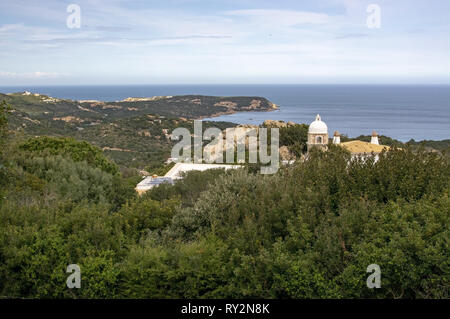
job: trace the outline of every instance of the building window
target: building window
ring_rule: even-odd
[[[321,136],[317,136],[316,139],[316,143],[318,144],[322,144],[322,137]]]

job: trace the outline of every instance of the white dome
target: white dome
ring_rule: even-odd
[[[326,134],[328,133],[328,129],[326,124],[322,121],[320,116],[319,113],[316,117],[316,120],[310,124],[308,133],[317,134]]]

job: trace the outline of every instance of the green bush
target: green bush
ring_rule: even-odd
[[[338,147],[331,146],[328,152],[312,151],[304,161],[280,169],[277,174],[264,176],[243,170],[192,172],[173,185],[160,185],[139,198],[133,192],[133,175],[128,180],[101,169],[94,161],[72,159],[69,151],[56,154],[32,148],[8,155],[10,181],[2,186],[3,200],[0,205],[0,296],[25,298],[449,298],[450,167],[448,158],[439,154],[405,148],[382,153],[377,162],[373,159],[352,159],[349,153]],[[70,263],[81,266],[81,289],[68,289],[66,268]],[[368,289],[366,267],[377,263],[381,268],[381,289]]]
[[[57,138],[45,136],[39,136],[41,137],[32,138],[20,145],[20,149],[40,155],[44,154],[47,155],[61,155],[68,156],[73,160],[77,162],[85,161],[90,165],[92,165],[110,174],[118,174],[118,167],[104,156],[100,149],[84,141],[78,141],[72,138]]]

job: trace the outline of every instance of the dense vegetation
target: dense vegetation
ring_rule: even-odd
[[[90,101],[77,101],[65,99],[57,99],[45,95],[22,93],[0,94],[0,100],[4,100],[19,112],[18,116],[25,114],[31,119],[40,121],[69,116],[74,117],[73,122],[78,122],[81,126],[111,120],[130,118],[143,115],[152,114],[167,117],[182,117],[188,119],[194,119],[202,117],[209,117],[223,113],[245,111],[265,111],[272,110],[274,106],[270,101],[261,97],[222,97],[195,95],[190,95],[156,98],[145,100],[138,100],[114,102]]]
[[[22,132],[27,136],[73,137],[79,140],[86,141],[101,148],[106,155],[122,168],[126,167],[156,169],[170,156],[170,151],[173,145],[169,135],[176,127],[185,127],[193,131],[193,118],[212,116],[222,112],[246,110],[254,100],[261,101],[257,109],[262,111],[271,109],[271,103],[265,99],[256,97],[220,97],[198,96],[176,96],[172,98],[162,98],[149,101],[121,102],[81,102],[69,100],[56,99],[43,95],[24,95],[22,92],[8,95],[0,94],[0,98],[10,103],[12,109],[9,115],[9,126],[12,130]],[[232,122],[212,122],[204,121],[202,125],[205,129],[212,126],[223,129],[235,126]],[[228,105],[233,105],[231,110]]]
[[[41,94],[15,93],[6,95],[0,93],[0,99],[8,102],[12,107],[9,117],[9,128],[28,136],[72,137],[82,141],[86,141],[101,148],[106,156],[114,161],[122,169],[133,168],[157,171],[169,156],[173,143],[168,136],[176,127],[186,127],[193,132],[193,119],[225,113],[251,110],[256,111],[265,111],[272,110],[274,105],[266,99],[258,97],[218,97],[195,95],[164,97],[157,97],[152,100],[140,101],[103,102],[97,101],[78,101],[63,99],[57,99]],[[298,158],[306,151],[307,125],[303,124],[280,128],[280,145],[285,145]],[[426,147],[442,151],[448,148],[448,141],[424,141]],[[223,129],[236,126],[236,124],[227,122],[213,122],[203,121],[203,128],[214,126]],[[386,145],[401,147],[405,144],[382,135],[379,141]],[[356,139],[370,141],[370,136],[361,136]],[[411,145],[418,146],[420,142],[410,141]],[[341,141],[349,140],[345,135]]]
[[[285,167],[275,175],[267,176],[252,173],[247,170],[194,172],[175,185],[163,185],[138,198],[133,189],[137,177],[102,168],[110,160],[101,157],[100,149],[69,139],[38,138],[29,140],[19,134],[6,131],[5,116],[7,106],[0,104],[1,155],[0,206],[0,297],[59,298],[254,298],[449,298],[450,276],[449,260],[450,174],[449,159],[436,153],[406,148],[383,153],[379,161],[352,159],[343,149],[331,146],[328,152],[312,152],[306,161]],[[68,289],[66,267],[70,264],[79,264],[82,273],[80,289]],[[381,289],[368,289],[366,267],[374,263],[381,266]],[[87,156],[85,150],[93,150],[94,158]]]
[[[157,167],[167,160],[171,154],[171,150],[175,142],[170,139],[170,134],[176,127],[185,127],[192,133],[194,124],[193,120],[188,120],[184,121],[174,118],[160,118],[159,116],[147,114],[149,115],[125,119],[118,120],[113,123],[107,123],[89,127],[83,130],[77,131],[70,134],[78,139],[87,141],[103,149],[105,153],[118,164],[123,166],[140,168],[147,167],[153,168]],[[217,127],[221,129],[235,126],[235,124],[227,122],[215,122],[205,121],[201,124],[204,130],[210,127]]]
[[[306,153],[307,149],[307,135],[309,126],[305,124],[297,124],[292,126],[280,128],[280,140],[279,142],[280,146],[287,146],[290,152],[298,158],[300,158],[302,154]]]
[[[106,159],[100,149],[86,142],[79,142],[72,138],[53,138],[45,136],[32,138],[20,145],[20,149],[28,151],[29,154],[34,157],[48,155],[63,155],[67,156],[75,162],[86,161],[88,164],[114,175],[118,172],[117,166]]]
[[[443,151],[447,152],[447,155],[450,155],[449,153],[450,147],[450,139],[448,139],[440,141],[427,140],[421,141],[416,141],[413,139],[407,142],[410,145],[422,146],[428,149],[441,151],[442,153]]]

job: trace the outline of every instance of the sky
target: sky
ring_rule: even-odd
[[[450,84],[450,0],[194,0],[123,1],[119,0],[69,0],[12,1],[0,0],[0,86],[28,85],[176,84]],[[72,3],[80,8],[79,28],[76,27],[75,11],[67,9]]]

